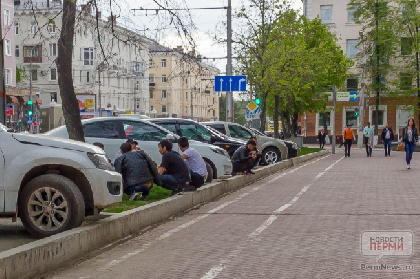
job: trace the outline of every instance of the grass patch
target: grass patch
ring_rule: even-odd
[[[120,202],[109,207],[102,211],[109,213],[119,213],[151,203],[157,201],[164,199],[170,196],[172,191],[156,185],[155,183],[149,194],[148,199],[147,201],[143,201],[139,200],[129,201],[129,196],[125,194],[123,194],[123,200]],[[136,199],[140,199],[141,195],[141,193],[140,192],[138,198]]]
[[[301,147],[299,154],[299,156],[300,156],[312,153],[318,152],[322,150],[321,148],[315,148],[305,147]]]

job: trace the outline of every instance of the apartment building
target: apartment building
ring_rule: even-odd
[[[348,58],[354,59],[354,66],[350,69],[345,88],[340,88],[339,91],[360,91],[361,83],[369,84],[369,80],[361,80],[363,48],[358,46],[358,44],[361,34],[362,26],[355,23],[354,14],[354,7],[350,4],[350,0],[303,0],[303,14],[311,19],[319,17],[323,23],[328,25],[332,33],[336,34],[338,39],[338,43]],[[402,98],[382,94],[380,99],[378,128],[380,133],[387,122],[394,128],[394,131],[400,132],[405,125],[408,117],[414,117],[416,98]],[[369,96],[366,100],[364,111],[365,115],[363,124],[355,112],[359,107],[359,102],[337,102],[336,117],[336,132],[339,136],[347,123],[353,126],[355,132],[360,134],[359,127],[363,127],[368,122],[375,123],[376,113],[376,96]],[[327,114],[322,116],[318,113],[306,113],[304,128],[307,137],[314,137],[326,125],[330,134],[332,129],[330,120],[331,118],[332,102],[327,107]]]
[[[155,42],[149,48],[150,53],[149,68],[150,109],[156,117],[169,117],[190,118],[198,121],[215,120],[219,118],[219,100],[218,95],[214,90],[214,76],[218,74],[220,70],[202,62],[200,57],[191,52],[187,53],[180,47],[173,49],[165,47]]]
[[[77,17],[74,40],[73,59],[73,83],[81,112],[82,117],[94,117],[101,110],[103,115],[110,115],[115,112],[124,113],[131,112],[145,114],[149,114],[149,96],[148,77],[149,46],[150,40],[132,31],[118,25],[115,17],[103,19],[99,15],[98,30],[96,21],[89,6],[82,6],[81,16]],[[14,1],[15,6],[15,19],[14,28],[16,39],[16,43],[14,51],[17,65],[23,67],[27,75],[22,84],[27,88],[31,87],[31,91],[33,96],[42,100],[43,105],[61,103],[58,81],[56,61],[58,53],[58,43],[62,21],[62,0],[26,0],[24,1]]]

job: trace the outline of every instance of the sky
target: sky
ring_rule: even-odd
[[[155,11],[129,11],[133,9],[145,8],[154,9],[158,6],[151,0],[125,0],[122,13],[128,13],[127,18],[120,18],[128,25],[135,25],[135,28],[142,34],[157,41],[167,47],[175,47],[178,45],[189,45],[184,41],[182,41],[174,29],[170,27],[169,19],[167,21],[167,12],[159,12],[157,17]],[[227,50],[225,44],[217,43],[213,37],[226,37],[226,29],[222,22],[226,22],[226,9],[216,9],[214,10],[190,10],[191,18],[196,28],[192,33],[195,42],[197,47],[196,51],[204,57],[209,58],[217,58],[226,57]],[[211,7],[227,7],[228,0],[213,0],[209,1],[195,0],[174,0],[182,7],[196,8]],[[204,62],[217,67],[223,73],[226,68],[226,59],[205,59]],[[293,8],[302,10],[302,0],[291,0]],[[232,5],[233,9],[241,7],[242,0],[232,0]],[[159,31],[163,27],[165,29]]]

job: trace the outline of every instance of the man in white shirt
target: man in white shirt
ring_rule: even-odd
[[[189,184],[198,188],[203,185],[206,180],[208,174],[207,171],[206,164],[204,160],[198,152],[193,148],[189,147],[189,143],[187,137],[181,137],[178,141],[178,145],[182,153],[181,156],[185,161],[187,165],[190,170],[190,174],[192,182]]]
[[[364,137],[364,141],[366,148],[367,157],[371,157],[372,156],[373,138],[374,131],[373,127],[370,126],[370,122],[368,122],[368,125],[364,128],[363,133]]]

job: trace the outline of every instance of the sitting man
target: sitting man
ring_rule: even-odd
[[[190,173],[188,167],[184,161],[181,157],[179,153],[172,151],[173,144],[168,140],[162,140],[158,145],[160,154],[162,155],[162,160],[161,164],[158,169],[158,172],[160,176],[160,180],[162,181],[162,187],[172,191],[172,196],[183,191],[190,191],[195,190],[195,187],[187,185],[191,182]]]
[[[208,174],[207,171],[205,162],[199,153],[193,148],[189,147],[189,143],[187,137],[181,137],[178,142],[179,149],[183,152],[181,156],[185,161],[190,171],[191,181],[190,185],[194,186],[194,187],[198,188],[202,186],[206,180]]]
[[[138,142],[131,138],[130,138],[128,139],[127,139],[126,143],[129,143],[131,147],[131,151],[137,151],[141,149],[138,146],[137,148]],[[117,152],[114,158],[113,163],[118,158],[123,154],[121,150]]]
[[[249,140],[246,145],[240,147],[236,150],[232,156],[231,161],[232,159],[233,168],[232,175],[241,174],[254,174],[251,170],[254,166],[255,160],[257,160],[257,153],[255,149],[256,145],[255,141],[253,140]]]
[[[120,148],[122,155],[116,159],[114,165],[117,172],[121,173],[123,180],[123,184],[124,192],[130,196],[130,200],[134,200],[137,196],[139,192],[142,192],[141,200],[147,200],[150,190],[153,186],[154,181],[157,185],[161,185],[157,168],[151,159],[145,152],[141,150],[132,153],[132,145],[129,143],[123,143]]]

